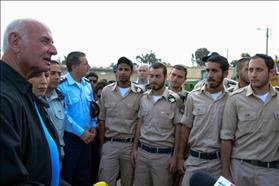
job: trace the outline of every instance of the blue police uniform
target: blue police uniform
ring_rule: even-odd
[[[90,102],[94,100],[93,94],[91,86],[89,82],[86,78],[82,78],[80,83],[74,80],[69,72],[61,83],[58,88],[64,95],[65,111],[65,131],[64,135],[65,147],[65,157],[63,161],[62,170],[62,176],[65,180],[73,185],[88,185],[90,180],[91,170],[91,144],[85,144],[80,138],[84,131],[96,126],[96,118],[92,118],[90,114]]]

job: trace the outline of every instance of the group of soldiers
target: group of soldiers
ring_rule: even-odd
[[[116,82],[104,88],[100,103],[100,122],[102,147],[99,179],[106,181],[110,185],[115,185],[120,171],[122,185],[133,185],[133,179],[135,185],[153,185],[162,186],[179,185],[188,186],[192,175],[196,172],[203,171],[216,178],[223,176],[237,185],[278,185],[279,171],[279,135],[278,131],[279,123],[278,117],[279,103],[279,88],[270,85],[269,80],[275,72],[273,59],[269,56],[264,54],[257,54],[250,58],[240,59],[236,67],[238,82],[234,87],[227,87],[225,79],[228,75],[229,64],[226,58],[216,53],[212,53],[202,59],[206,62],[206,81],[189,93],[185,92],[183,85],[187,76],[187,69],[182,65],[175,65],[169,75],[169,86],[164,85],[168,75],[166,67],[160,63],[153,63],[149,69],[149,81],[146,86],[148,90],[137,89],[138,85],[129,80],[133,70],[132,62],[125,58],[120,58],[117,64]]]
[[[189,186],[191,177],[194,173],[202,171],[216,178],[223,176],[238,186],[263,185],[279,186],[279,88],[271,86],[269,82],[275,71],[273,58],[264,54],[257,54],[252,57],[239,60],[236,68],[238,81],[236,86],[230,87],[228,76],[229,64],[227,59],[215,52],[201,59],[206,62],[206,80],[200,83],[190,92],[185,91],[184,84],[187,78],[187,68],[182,65],[174,65],[169,74],[165,65],[161,63],[155,63],[150,66],[142,65],[138,68],[139,78],[137,82],[130,81],[134,68],[132,61],[125,57],[119,58],[115,69],[115,81],[104,87],[98,94],[98,101],[86,76],[90,68],[85,53],[77,51],[70,52],[66,59],[68,73],[60,83],[61,67],[57,62],[51,60],[51,56],[57,54],[50,31],[44,24],[32,19],[22,19],[11,22],[4,34],[4,52],[1,64],[1,87],[0,93],[1,103],[1,132],[0,139],[1,149],[0,184],[7,185],[21,184],[48,185],[74,185],[81,186],[90,185],[92,158],[98,154],[92,153],[92,142],[99,140],[100,148],[100,164],[98,170],[98,180],[107,182],[111,186],[115,186],[119,178],[122,186],[169,186],[176,185]],[[38,80],[50,78],[47,86]],[[8,169],[3,172],[3,167]]]

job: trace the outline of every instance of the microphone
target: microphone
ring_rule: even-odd
[[[193,174],[190,179],[190,186],[237,186],[235,185],[225,178],[221,176],[217,179],[211,176],[204,172],[197,172]]]
[[[106,182],[102,181],[96,183],[92,186],[108,186],[108,184]]]

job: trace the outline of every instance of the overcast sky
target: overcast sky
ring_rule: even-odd
[[[53,1],[38,2],[32,1],[1,1],[1,47],[3,33],[8,23],[14,19],[23,18],[33,18],[43,22],[50,27],[58,53],[53,59],[62,58],[70,52],[78,50],[85,52],[91,66],[99,67],[101,66],[105,67],[117,61],[119,57],[125,56],[136,62],[135,56],[147,53],[151,50],[156,53],[157,57],[173,65],[179,63],[191,66],[191,54],[195,52],[198,48],[206,48],[210,51],[214,51],[228,58],[229,61],[240,58],[241,53],[245,52],[251,55],[258,53],[265,53],[266,28],[271,29],[269,40],[269,56],[279,55],[279,2],[273,1],[251,2],[233,1],[229,2],[211,1],[206,2],[200,1],[194,1],[190,2],[182,1],[178,1],[174,2],[170,1],[134,1],[130,2],[124,1],[63,1],[59,2]]]

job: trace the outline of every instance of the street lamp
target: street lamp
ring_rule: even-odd
[[[266,28],[266,55],[268,55],[268,40],[271,35],[270,34],[271,30],[268,28]],[[257,30],[261,31],[260,27],[259,29],[258,27]]]

